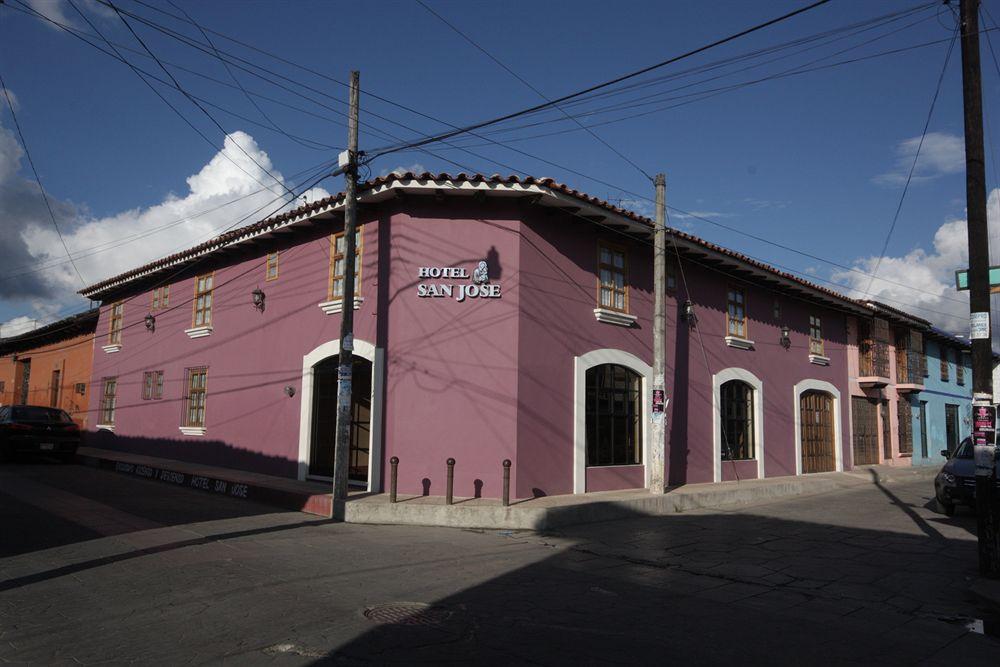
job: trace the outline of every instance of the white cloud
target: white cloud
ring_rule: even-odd
[[[391,174],[402,175],[408,172],[415,174],[420,174],[426,172],[427,170],[423,164],[419,163],[413,163],[409,165],[399,165],[392,169],[383,169],[380,173],[380,177],[385,177]]]
[[[951,219],[939,227],[934,236],[932,249],[916,248],[901,256],[886,256],[881,263],[868,295],[871,299],[883,302],[930,321],[939,327],[953,333],[967,334],[969,313],[968,292],[956,291],[954,272],[968,267],[967,224],[965,219]],[[832,280],[849,286],[849,295],[856,297],[865,296],[871,276],[852,271],[837,271],[832,276]],[[1000,188],[989,193],[988,214],[991,239],[1000,234]],[[865,257],[857,260],[852,266],[869,275],[878,263],[878,257]]]
[[[272,214],[288,199],[287,192],[267,172],[285,182],[280,172],[274,169],[270,159],[249,134],[237,131],[226,137],[224,147],[204,167],[186,179],[188,191],[179,195],[168,193],[161,203],[145,208],[133,208],[107,217],[93,218],[50,195],[65,241],[88,285],[134,267],[191,246],[222,233],[228,227],[245,225]],[[11,133],[0,126],[0,219],[4,220],[6,240],[0,250],[0,298],[29,302],[32,319],[52,318],[56,310],[74,310],[86,304],[75,292],[82,287],[44,208],[36,184],[18,174],[23,152]],[[316,186],[306,193],[310,202],[329,195],[325,189]],[[45,271],[29,271],[42,265],[52,266]]]
[[[671,214],[671,218],[682,219],[713,218],[729,218],[734,217],[734,214],[712,211],[692,211],[685,213],[675,212]]]
[[[27,0],[27,4],[35,11],[45,16],[55,22],[72,27],[77,27],[76,23],[67,15],[67,4],[61,0]],[[40,21],[44,24],[55,30],[62,30],[62,28],[54,24],[47,21]]]
[[[920,182],[934,179],[947,174],[961,173],[965,169],[964,139],[960,136],[947,133],[932,132],[925,135],[913,175],[912,182]],[[920,136],[904,140],[898,144],[895,150],[896,160],[892,170],[874,177],[873,181],[882,185],[901,185],[905,182],[913,163],[914,156],[920,143]]]
[[[8,88],[0,87],[0,110],[8,107],[12,107],[14,112],[18,112],[20,109],[20,105],[17,97],[14,92]]]
[[[0,337],[5,338],[15,336],[34,330],[38,325],[36,320],[28,316],[18,316],[0,324]]]

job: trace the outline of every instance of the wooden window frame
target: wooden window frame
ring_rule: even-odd
[[[599,308],[628,314],[630,312],[629,289],[629,262],[628,249],[624,246],[604,241],[599,241],[597,251],[596,302]],[[607,288],[611,290],[612,303],[616,294],[622,294],[623,307],[619,308],[613,305],[607,305],[602,302],[601,294],[604,287],[601,277],[601,271],[606,268],[612,272],[612,284]],[[622,277],[622,289],[615,287],[613,283],[615,273],[619,272],[619,268],[614,266],[614,253],[622,255],[622,266],[620,270]],[[602,254],[605,249],[612,255],[612,263],[606,264],[602,259]]]
[[[342,300],[344,295],[337,296],[334,292],[334,279],[344,280],[344,275],[335,273],[336,260],[344,258],[342,254],[337,252],[337,238],[345,238],[345,232],[343,230],[330,235],[330,252],[327,296],[329,301]],[[358,298],[360,291],[363,265],[362,258],[362,251],[364,239],[363,228],[359,226],[356,230],[356,252],[355,291],[354,298]],[[346,255],[346,238],[344,247]],[[344,265],[346,270],[346,260]]]
[[[99,423],[103,425],[114,425],[116,417],[117,387],[117,376],[102,377],[100,405]],[[108,389],[110,384],[112,391],[109,393]]]
[[[169,307],[169,284],[152,289],[151,294],[150,311],[156,311]]]
[[[728,461],[756,460],[757,452],[755,414],[756,391],[752,385],[738,378],[724,382],[719,388],[719,409],[720,429],[722,441],[721,460]],[[736,389],[745,393],[743,399],[734,404]],[[742,422],[742,429],[733,428],[737,422]],[[742,407],[743,415],[739,414],[736,406]]]
[[[143,373],[142,396],[142,400],[158,400],[162,399],[163,381],[163,370],[157,371],[146,371]]]
[[[183,423],[185,427],[196,428],[205,428],[207,407],[207,382],[208,366],[185,368],[185,389]],[[192,397],[199,396],[202,398],[199,406],[201,413],[201,417],[200,422],[191,420]],[[203,374],[204,378],[201,387],[193,388],[192,383],[196,374]]]
[[[727,287],[727,303],[725,312],[726,318],[726,336],[745,340],[749,340],[748,313],[746,288],[729,285]],[[742,298],[741,302],[737,304],[742,310],[742,320],[734,320],[730,312],[730,306],[737,303],[730,297],[733,292],[739,293]],[[733,333],[731,329],[731,324],[736,321],[741,322],[742,329],[742,333]]]
[[[941,382],[949,382],[950,380],[949,358],[951,349],[943,345],[939,345],[939,356],[940,378]]]
[[[275,251],[267,253],[265,264],[265,282],[273,281],[278,279],[279,275],[280,251]],[[273,276],[272,273],[272,267],[273,269]]]
[[[965,376],[962,350],[958,349],[955,349],[956,379],[956,384],[960,386],[965,386]]]
[[[212,325],[212,312],[214,297],[214,271],[206,274],[202,274],[195,276],[193,288],[194,292],[192,319],[192,327],[207,327]],[[209,289],[203,291],[199,291],[199,284],[202,279],[206,279],[211,281]],[[208,307],[199,308],[199,299],[204,296],[207,296]],[[199,312],[203,315],[203,321],[199,324],[198,319]]]
[[[677,265],[672,261],[667,261],[665,267],[665,277],[664,281],[665,285],[665,289],[667,293],[676,293],[678,285],[678,274]]]
[[[108,345],[121,345],[123,325],[124,325],[124,301],[120,300],[111,304],[109,315],[109,322]]]
[[[809,354],[820,356],[824,356],[824,341],[822,333],[822,318],[818,315],[809,315]]]

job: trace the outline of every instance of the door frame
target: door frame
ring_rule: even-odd
[[[382,447],[383,441],[383,409],[384,349],[375,347],[372,343],[356,338],[354,342],[354,355],[368,360],[372,367],[370,427],[369,436],[369,464],[367,492],[381,492]],[[340,355],[340,340],[336,339],[322,344],[303,357],[302,380],[300,398],[300,418],[298,464],[298,480],[307,479],[311,454],[314,366],[327,358]]]
[[[806,379],[793,386],[795,467],[796,475],[802,475],[801,406],[801,397],[803,393],[810,391],[818,391],[830,394],[833,401],[834,441],[834,450],[835,472],[843,472],[842,430],[841,415],[841,393],[833,384],[823,381],[812,379]]]

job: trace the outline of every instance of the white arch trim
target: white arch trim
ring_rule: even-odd
[[[642,384],[640,400],[642,407],[642,458],[645,471],[645,486],[649,485],[650,470],[648,465],[651,412],[652,367],[633,354],[618,349],[598,349],[574,358],[574,472],[573,477],[574,493],[586,493],[586,371],[593,367],[606,364],[617,364],[628,368],[642,376]]]
[[[765,475],[764,464],[764,431],[763,425],[764,405],[763,382],[752,373],[742,368],[727,368],[713,375],[713,477],[715,482],[720,482],[722,478],[722,469],[721,386],[727,382],[735,380],[741,381],[751,386],[754,392],[753,401],[754,414],[753,419],[755,454],[757,465],[757,475],[759,479],[763,479]]]
[[[812,390],[825,392],[833,396],[834,412],[834,427],[835,471],[843,472],[843,456],[841,418],[841,393],[835,386],[828,382],[812,379],[808,379],[799,382],[793,388],[793,397],[795,449],[795,463],[796,475],[802,475],[801,409],[801,394]]]
[[[382,403],[384,372],[384,349],[375,347],[372,343],[359,339],[354,340],[354,355],[364,358],[372,363],[371,423],[370,428],[368,491],[377,492],[381,490],[382,426],[383,407]],[[340,340],[333,340],[322,344],[304,356],[303,362],[300,413],[298,476],[299,480],[305,480],[308,474],[312,432],[312,410],[314,366],[323,360],[340,354]]]

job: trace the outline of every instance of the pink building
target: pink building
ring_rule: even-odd
[[[652,221],[546,179],[404,174],[380,178],[360,186],[359,287],[346,306],[355,308],[355,398],[350,477],[357,486],[382,491],[389,458],[399,456],[399,492],[443,495],[447,457],[455,457],[455,495],[498,497],[504,458],[512,461],[512,492],[519,497],[648,486],[652,372]],[[89,287],[82,294],[102,302],[94,364],[90,423],[97,446],[301,478],[331,476],[343,269],[342,196],[336,196],[223,235],[207,243]],[[679,231],[671,233],[669,247],[666,353],[666,479],[672,484],[790,475],[851,468],[847,317],[870,317],[870,309],[835,293]]]

